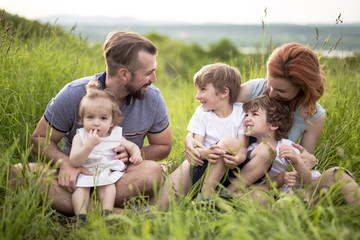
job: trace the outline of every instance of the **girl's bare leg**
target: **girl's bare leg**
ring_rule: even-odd
[[[116,194],[116,189],[115,184],[109,184],[111,185],[102,186],[98,187],[98,189],[99,197],[102,203],[102,210],[108,210],[113,211],[114,206],[115,202]]]
[[[74,209],[75,215],[84,214],[86,214],[87,213],[90,200],[90,188],[88,187],[77,187],[75,191],[73,192],[72,197],[72,203],[74,207]]]

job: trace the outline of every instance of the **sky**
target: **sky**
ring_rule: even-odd
[[[318,24],[325,23],[335,23],[341,12],[341,20],[345,23],[349,23],[360,22],[360,0],[244,0],[180,0],[176,1],[168,0],[103,0],[99,1],[79,0],[0,0],[0,9],[5,9],[7,12],[31,19],[37,19],[42,17],[66,15],[81,16],[130,17],[145,21],[172,21],[196,24],[209,23],[252,24],[261,24],[262,20],[266,23]]]

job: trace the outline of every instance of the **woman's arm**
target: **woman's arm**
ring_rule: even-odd
[[[301,139],[300,144],[302,146],[296,145],[298,144],[293,144],[293,146],[299,149],[301,153],[300,154],[300,155],[304,162],[306,166],[310,169],[315,168],[313,167],[317,165],[318,161],[314,155],[313,155],[315,150],[316,144],[317,141],[321,134],[323,128],[325,124],[326,116],[325,112],[317,118],[308,125],[305,130]]]
[[[324,128],[326,118],[326,114],[324,113],[310,123],[306,128],[301,139],[300,144],[302,146],[306,149],[309,153],[314,154],[315,146],[316,148],[316,143],[322,132],[323,126]]]
[[[239,94],[236,101],[239,102],[243,102],[243,103],[247,101],[248,101],[250,94],[250,86],[251,86],[249,82],[245,82],[247,83],[242,84],[240,88]]]

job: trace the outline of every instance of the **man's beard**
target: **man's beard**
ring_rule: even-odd
[[[142,91],[144,86],[145,87],[151,85],[151,82],[150,82],[146,84],[139,89],[137,90],[135,90],[133,86],[129,83],[128,82],[125,86],[126,89],[132,97],[133,97],[140,100],[144,99],[146,93],[146,89],[145,91]]]

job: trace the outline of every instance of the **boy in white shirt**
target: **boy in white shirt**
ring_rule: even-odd
[[[204,148],[196,147],[201,156],[200,158],[204,160],[204,164],[195,160],[192,174],[193,185],[204,176],[199,198],[209,198],[214,192],[220,182],[225,186],[230,185],[230,179],[235,177],[233,168],[241,168],[247,163],[246,158],[248,139],[245,135],[242,123],[244,117],[244,113],[242,109],[242,103],[235,103],[241,83],[241,76],[237,69],[221,63],[206,65],[198,72],[194,75],[194,83],[198,90],[196,97],[201,104],[196,110],[188,125],[188,131],[193,132],[194,138],[204,145]],[[271,164],[264,161],[264,165],[257,168],[263,173],[259,177],[263,175]],[[228,174],[225,172],[230,169]]]

